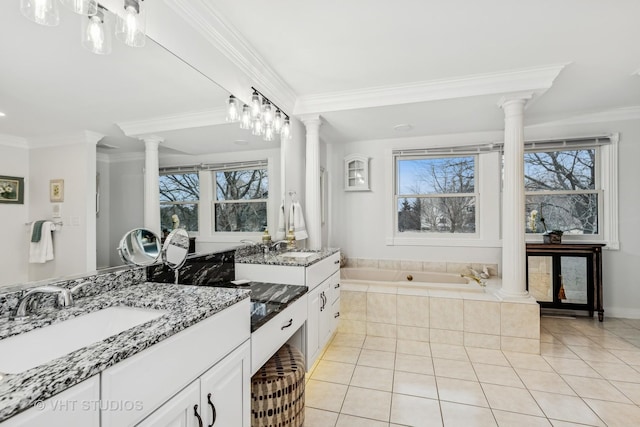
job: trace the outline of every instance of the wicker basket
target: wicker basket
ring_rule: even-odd
[[[304,358],[300,351],[286,343],[272,358],[268,360],[252,378],[251,385],[251,395],[252,427],[301,427],[304,422],[304,400],[305,377]]]

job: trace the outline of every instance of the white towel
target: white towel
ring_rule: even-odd
[[[299,202],[292,202],[290,210],[289,219],[290,227],[294,232],[295,238],[297,241],[302,240],[308,238],[308,236],[303,215],[302,208]]]
[[[283,202],[280,207],[278,213],[278,226],[277,231],[274,237],[276,241],[284,240],[286,235],[285,222],[286,224],[285,217],[285,207],[284,202]]]
[[[54,225],[52,221],[45,221],[42,225],[41,237],[39,242],[30,242],[29,263],[45,263],[54,259],[52,236],[52,233]],[[29,241],[33,233],[34,222],[31,228],[31,232],[29,235]]]

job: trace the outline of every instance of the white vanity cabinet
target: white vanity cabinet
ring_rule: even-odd
[[[248,298],[194,325],[111,367],[101,373],[101,397],[103,401],[135,402],[140,410],[126,411],[102,411],[102,427],[118,427],[138,424],[147,426],[166,425],[199,425],[194,413],[194,406],[198,405],[199,415],[209,426],[212,416],[207,397],[210,392],[212,403],[216,406],[219,420],[214,424],[229,427],[248,427],[250,410],[249,342],[250,334],[250,303]]]
[[[249,386],[246,380],[249,376],[249,360],[250,356],[249,343],[247,341],[228,356],[182,390],[136,426],[143,427],[198,427],[202,425],[213,426],[250,427],[250,393]]]
[[[308,372],[337,328],[337,323],[339,318],[340,294],[339,279],[340,253],[338,252],[307,267],[301,266],[235,263],[236,279],[247,279],[256,281],[308,286],[307,303],[306,339],[304,352],[306,357],[306,368]]]
[[[48,426],[85,427],[100,427],[100,388],[99,375],[96,375],[48,399],[36,402],[33,407],[0,423],[1,427]]]

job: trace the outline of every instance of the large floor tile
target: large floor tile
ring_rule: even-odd
[[[397,340],[394,338],[377,337],[373,336],[367,336],[363,344],[363,348],[371,350],[394,352],[396,351],[396,344]]]
[[[431,427],[442,426],[442,420],[439,402],[436,400],[398,394],[393,394],[391,413],[391,422],[398,424],[415,427]]]
[[[633,365],[640,365],[640,350],[636,351],[637,350],[623,350],[611,349],[610,352],[623,361],[628,364]]]
[[[553,369],[542,356],[533,354],[528,354],[515,352],[505,351],[504,354],[514,368],[522,368],[526,369],[553,372]]]
[[[436,385],[435,377],[430,375],[424,375],[420,374],[396,371],[393,380],[393,392],[396,393],[428,398],[438,399],[438,393]]]
[[[501,410],[536,416],[543,416],[541,409],[531,395],[528,390],[491,384],[481,384],[491,408]]]
[[[604,378],[608,380],[613,380],[637,383],[640,383],[640,372],[629,366],[629,365],[617,363],[609,363],[594,361],[587,361],[588,364],[599,374]]]
[[[391,392],[393,387],[394,379],[394,370],[377,368],[365,366],[356,366],[350,384],[352,386]]]
[[[395,363],[395,371],[411,372],[430,375],[434,375],[433,360],[429,357],[419,356],[408,354],[403,354],[397,353]]]
[[[611,381],[612,385],[614,386],[628,397],[632,401],[637,405],[640,405],[640,384],[636,383],[632,383],[620,381]]]
[[[552,391],[555,393],[575,396],[576,395],[572,388],[568,386],[568,385],[560,375],[554,372],[545,372],[518,368],[516,371],[528,390],[547,391]]]
[[[590,398],[615,402],[631,404],[632,402],[622,393],[606,380],[601,379],[563,375],[563,378],[581,398]]]
[[[516,387],[524,388],[524,385],[513,368],[506,366],[487,365],[487,364],[474,363],[473,366],[479,381],[481,382]]]
[[[624,363],[616,356],[606,349],[600,348],[596,348],[580,346],[569,346],[572,352],[573,352],[583,360],[586,361],[593,361],[613,363]]]
[[[355,365],[338,362],[323,360],[322,359],[312,373],[311,379],[322,381],[332,382],[342,384],[349,384],[352,375],[355,368]]]
[[[557,394],[538,391],[531,391],[531,393],[542,409],[548,418],[553,419],[570,422],[584,424],[592,426],[602,426],[604,425],[599,418],[587,405],[583,400],[578,397]]]
[[[357,363],[359,365],[381,368],[386,369],[394,369],[395,359],[396,354],[392,352],[380,351],[375,350],[363,349],[360,354]]]
[[[357,347],[349,347],[343,346],[331,345],[327,349],[322,356],[322,360],[326,360],[353,364],[357,364],[356,363],[360,354],[361,349]]]
[[[492,410],[499,427],[551,427],[550,422],[546,418],[508,412],[497,410]]]
[[[466,350],[464,346],[456,345],[445,344],[435,343],[431,343],[431,351],[432,357],[453,360],[457,360],[468,361],[469,359]]]
[[[497,424],[493,414],[490,409],[449,402],[441,402],[441,408],[443,421],[445,427],[467,427],[471,426],[478,427],[496,427]]]
[[[583,377],[601,378],[601,376],[587,364],[583,361],[556,357],[544,356],[544,358],[552,367],[557,373],[564,375],[585,376]]]
[[[390,425],[388,423],[371,419],[353,416],[345,414],[340,414],[337,422],[336,427],[387,427]]]
[[[544,356],[564,357],[565,358],[578,359],[579,357],[567,346],[561,343],[557,344],[545,343],[541,342],[540,347],[540,354]]]
[[[344,385],[313,380],[307,382],[305,390],[305,406],[318,409],[336,412],[340,412],[348,386]]]
[[[585,399],[585,401],[601,419],[605,422],[608,427],[625,427],[636,426],[640,424],[640,409],[638,406],[619,403],[609,402],[592,399]]]
[[[359,348],[363,346],[366,336],[364,335],[353,334],[343,333],[337,333],[331,343],[332,346],[340,346],[355,347]]]
[[[434,366],[434,371],[437,376],[469,380],[477,381],[477,379],[471,363],[467,361],[454,360],[434,358],[433,360]]]
[[[431,350],[429,342],[398,339],[397,342],[397,352],[399,353],[415,355],[420,356],[431,356]]]
[[[366,389],[350,386],[347,392],[341,413],[359,417],[370,418],[381,421],[389,422],[391,403],[391,393],[381,391]]]
[[[486,407],[489,406],[483,390],[478,382],[447,378],[439,377],[436,379],[440,401],[446,401],[470,405]]]
[[[321,410],[312,408],[307,406],[305,409],[305,418],[304,422],[303,427],[334,427],[338,418],[339,413]]]
[[[476,363],[480,363],[493,365],[506,366],[510,366],[508,361],[502,352],[503,351],[497,350],[480,348],[472,347],[467,347],[466,351],[471,362]]]

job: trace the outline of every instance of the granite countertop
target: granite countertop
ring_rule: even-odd
[[[325,248],[320,250],[302,249],[281,250],[277,252],[273,251],[266,254],[261,253],[243,256],[236,255],[235,263],[256,264],[288,266],[307,267],[340,251],[340,249],[334,248]],[[294,258],[284,257],[281,255],[288,252],[312,252],[315,254],[308,257],[302,258]]]
[[[251,332],[253,333],[286,308],[292,303],[307,293],[308,289],[306,286],[257,282],[252,281],[242,285],[236,285],[231,283],[222,285],[216,284],[215,286],[228,287],[251,290]]]
[[[146,282],[77,300],[74,307],[44,313],[19,320],[0,319],[0,339],[112,306],[125,306],[163,310],[169,312],[158,318],[39,366],[17,374],[0,374],[0,422],[24,410],[31,408],[35,402],[51,397],[127,358],[248,297],[250,293],[246,288],[227,289],[212,287],[177,285]]]

